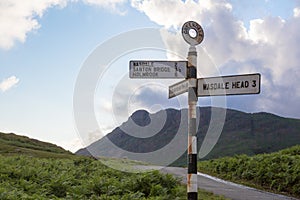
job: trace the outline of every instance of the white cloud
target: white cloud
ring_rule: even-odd
[[[107,9],[122,15],[126,13],[126,11],[122,11],[120,7],[122,5],[128,1],[126,0],[83,0],[83,2],[89,5],[95,5],[101,7],[105,9]]]
[[[36,0],[25,1],[15,0],[7,0],[5,1],[1,1],[0,6],[0,48],[5,49],[9,49],[13,47],[16,41],[25,42],[28,33],[39,28],[40,25],[37,19],[40,18],[47,9],[54,6],[62,6],[60,7],[66,6],[67,0],[42,0],[44,1]]]
[[[293,13],[294,15],[292,16],[296,17],[300,17],[300,7],[295,8],[293,9]]]
[[[184,2],[176,0],[167,0],[163,1],[159,0],[131,0],[131,5],[135,8],[144,13],[149,17],[149,19],[155,22],[160,25],[162,25],[167,28],[171,28],[172,27],[176,28],[180,27],[186,21],[191,20],[195,20],[200,21],[204,20],[205,15],[202,15],[207,12],[207,11],[216,7],[222,7],[228,10],[232,9],[231,5],[223,1],[202,0],[198,2],[192,0],[188,0]]]
[[[68,3],[73,2],[78,2],[79,0],[19,0],[6,0],[0,2],[0,49],[10,50],[14,46],[16,42],[24,43],[29,33],[35,30],[38,30],[41,26],[39,20],[48,9],[53,7],[57,7],[61,8],[66,7]],[[112,11],[121,15],[127,13],[121,10],[121,6],[128,1],[126,0],[82,0],[82,2],[88,5],[94,6],[98,6]]]
[[[3,93],[4,92],[10,89],[14,86],[19,82],[19,79],[17,77],[13,76],[10,77],[5,79],[0,83],[0,89]]]
[[[260,42],[264,42],[270,44],[278,43],[277,42],[277,38],[280,38],[280,33],[281,35],[283,27],[285,24],[287,22],[279,17],[267,17],[269,18],[251,20],[250,23],[249,38],[254,41],[258,43]]]

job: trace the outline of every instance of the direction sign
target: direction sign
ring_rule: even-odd
[[[206,78],[202,78],[198,79],[197,89],[198,97],[209,96],[233,95],[252,94],[259,94],[260,92],[260,85],[261,75],[259,74],[245,74],[243,75],[225,76]]]
[[[184,93],[188,91],[189,81],[190,80],[185,80],[180,82],[179,82],[173,85],[169,86],[169,98],[171,98],[179,95]]]
[[[188,65],[187,61],[153,61],[149,60],[145,61],[141,60],[138,60],[134,61],[130,61],[129,66],[129,74],[130,78],[148,79],[169,78],[173,79],[180,78],[186,78],[187,76],[187,65]]]

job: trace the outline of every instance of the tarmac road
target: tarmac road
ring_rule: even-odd
[[[215,194],[222,195],[229,199],[236,200],[297,200],[296,198],[288,197],[289,196],[280,195],[259,190],[241,185],[219,179],[202,173],[198,173],[198,187],[207,191],[213,192]],[[157,169],[164,173],[172,174],[182,179],[183,182],[186,183],[186,177],[187,169],[183,168],[173,167],[169,167],[147,166],[138,166],[139,169]]]

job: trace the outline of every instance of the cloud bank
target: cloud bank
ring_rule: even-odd
[[[4,1],[1,1],[0,6],[0,48],[5,49],[9,49],[13,47],[16,41],[24,43],[29,32],[36,30],[40,27],[38,20],[38,18],[41,18],[46,10],[50,8],[56,6],[63,7],[67,4],[67,0],[45,0],[41,1],[37,0],[26,1],[12,0],[8,0]]]
[[[6,0],[0,2],[0,49],[9,50],[18,42],[24,43],[29,33],[38,30],[41,26],[39,20],[47,10],[54,7],[63,8],[72,2],[77,2],[80,0],[24,0],[26,1],[18,0]],[[110,10],[119,14],[123,14],[126,13],[118,8],[127,1],[125,0],[82,0],[83,3],[93,6],[98,6]]]

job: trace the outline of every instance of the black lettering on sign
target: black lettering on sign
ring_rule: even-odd
[[[154,67],[153,70],[154,68],[154,72],[170,72],[170,68],[168,67]]]
[[[146,72],[142,73],[142,76],[145,77],[157,77],[158,75],[158,74],[156,71],[155,73],[151,72]]]
[[[232,88],[235,88],[236,86],[236,82],[232,82]]]
[[[253,80],[252,83],[252,87],[256,87],[256,80]]]
[[[226,82],[225,85],[225,89],[229,89],[229,82]]]
[[[189,28],[186,28],[186,26],[183,30],[183,32],[184,34],[188,34]]]
[[[248,88],[249,84],[249,82],[247,81],[242,81],[241,84],[241,88]]]
[[[217,83],[215,83],[212,85],[212,89],[216,90],[218,86]]]
[[[136,77],[140,77],[141,75],[141,73],[139,72],[133,72],[133,76]]]
[[[143,72],[151,72],[151,67],[137,66],[138,67],[134,67],[134,71]]]
[[[241,84],[240,83],[242,82],[238,81],[236,82],[232,82],[232,89],[241,88]]]
[[[249,86],[249,82],[247,81],[245,81],[245,88],[248,88]]]
[[[203,84],[203,90],[220,90],[229,89],[229,82],[224,83],[222,82],[220,83],[215,83]]]

